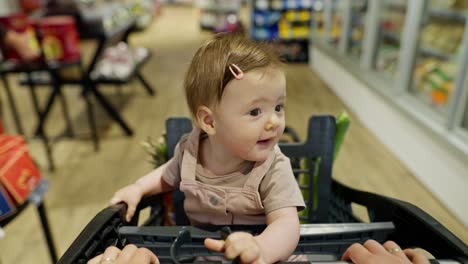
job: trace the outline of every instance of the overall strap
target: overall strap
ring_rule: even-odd
[[[278,148],[277,144],[272,151],[269,154],[266,160],[262,162],[257,162],[251,172],[249,173],[247,181],[245,183],[244,188],[252,191],[257,192],[260,184],[266,174],[270,169],[275,159],[276,155],[276,148]]]
[[[194,127],[188,138],[183,151],[183,155],[181,165],[181,180],[196,180],[195,174],[197,163],[198,150],[200,134],[200,128]]]

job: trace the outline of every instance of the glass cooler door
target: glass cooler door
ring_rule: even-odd
[[[351,10],[350,25],[349,32],[347,32],[347,36],[346,41],[348,41],[347,49],[346,53],[353,59],[358,61],[361,56],[362,52],[363,39],[364,33],[364,25],[367,11],[368,7],[368,0],[352,0],[351,3]]]
[[[380,19],[377,44],[377,50],[374,58],[373,59],[372,68],[386,77],[390,79],[395,79],[396,71],[398,64],[402,32],[406,17],[407,5],[408,4],[406,0],[395,1],[387,0],[382,3],[380,15]]]
[[[466,103],[466,107],[464,113],[461,125],[462,130],[468,140],[468,103]]]
[[[313,37],[316,37],[320,39],[323,39],[325,35],[325,11],[324,13],[326,2],[325,4],[325,0],[318,0],[313,2],[311,14],[312,17],[311,22],[311,27],[313,30],[312,35],[313,33]]]
[[[411,95],[417,98],[431,108],[445,115],[449,112],[449,103],[454,92],[458,69],[460,63],[463,46],[463,37],[465,28],[466,18],[465,12],[468,10],[468,1],[464,4],[460,1],[447,3],[431,1],[427,5],[425,14],[419,35],[419,44],[416,53],[412,84],[409,91]]]
[[[334,46],[338,46],[342,35],[343,25],[343,14],[345,3],[346,0],[331,0],[331,21],[330,30],[328,38],[328,42]]]

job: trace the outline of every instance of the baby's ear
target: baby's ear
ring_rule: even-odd
[[[197,111],[197,121],[200,127],[203,131],[209,135],[213,135],[215,134],[214,121],[213,111],[209,108],[205,106],[200,106]]]

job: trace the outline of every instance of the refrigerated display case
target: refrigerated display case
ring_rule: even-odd
[[[466,134],[467,136],[468,134],[468,104],[467,104],[463,117],[461,126],[464,131]]]
[[[465,28],[467,7],[441,6],[432,1],[428,3],[419,35],[419,44],[416,52],[415,65],[412,84],[409,90],[410,94],[417,98],[430,107],[443,114],[447,113],[450,100],[454,92],[454,84],[457,77],[457,71],[461,61],[462,41]]]
[[[324,37],[325,27],[325,16],[324,14],[325,4],[323,0],[315,0],[312,6],[311,15],[311,22],[312,30],[311,34],[318,38],[322,38]]]
[[[331,21],[330,32],[328,32],[328,39],[329,43],[333,45],[338,46],[339,43],[342,35],[343,25],[343,14],[345,6],[345,1],[347,0],[332,0],[331,3]]]
[[[460,0],[368,0],[361,10],[364,14],[359,15],[355,9],[356,0],[341,0],[343,12],[336,12],[336,0],[324,0],[324,10],[325,24],[323,34],[326,38],[321,38],[316,30],[313,34],[310,49],[311,56],[310,65],[339,97],[344,101],[390,150],[395,153],[423,183],[461,219],[467,219],[468,210],[459,208],[461,204],[465,205],[463,191],[452,191],[440,185],[442,181],[453,189],[464,190],[468,188],[466,177],[468,169],[468,68],[468,1]],[[355,30],[363,30],[362,41],[352,35]],[[343,34],[335,34],[337,20],[342,26]],[[355,20],[355,16],[361,16],[362,28]],[[327,38],[335,35],[341,39]]]
[[[361,57],[363,41],[364,31],[364,24],[366,16],[367,10],[368,0],[358,0],[356,1],[352,1],[350,17],[350,27],[347,33],[346,40],[348,42],[347,46],[347,50],[346,52],[350,55],[352,59],[357,60]]]
[[[399,54],[401,42],[401,36],[406,17],[406,13],[407,1],[397,1],[393,2],[389,1],[385,1],[382,5],[382,10],[380,14],[380,18],[378,34],[377,48],[375,58],[372,65],[373,69],[390,79],[395,79],[396,70],[399,60]]]

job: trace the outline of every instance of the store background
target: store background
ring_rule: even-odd
[[[310,115],[323,113],[336,114],[345,109],[350,113],[352,125],[334,169],[336,178],[351,186],[405,200],[417,205],[437,219],[465,241],[468,242],[466,189],[468,160],[461,147],[467,142],[461,138],[453,139],[451,130],[425,124],[410,114],[418,112],[416,103],[405,104],[411,110],[400,109],[400,104],[394,102],[395,95],[386,96],[372,86],[378,86],[382,89],[396,86],[397,80],[388,81],[362,66],[365,60],[371,61],[369,52],[355,43],[342,44],[336,36],[355,37],[354,42],[370,37],[362,32],[346,35],[346,23],[341,27],[325,21],[331,17],[343,21],[345,16],[352,17],[348,12],[351,1],[313,1],[320,12],[312,13],[307,49],[310,43],[310,65],[302,63],[287,66],[288,96],[287,121],[304,139],[307,119]],[[74,127],[81,136],[77,139],[61,139],[55,143],[54,152],[57,168],[56,172],[48,172],[44,151],[40,141],[31,137],[29,141],[30,150],[51,185],[45,200],[58,253],[62,254],[91,218],[106,205],[113,192],[122,186],[135,180],[152,168],[140,143],[150,136],[154,139],[162,134],[164,121],[169,116],[188,115],[182,88],[182,79],[190,58],[201,43],[213,34],[208,31],[200,31],[201,10],[193,7],[191,1],[181,1],[185,4],[166,4],[145,30],[131,35],[131,45],[148,47],[154,55],[142,71],[157,90],[156,97],[150,97],[134,82],[119,89],[112,86],[102,89],[136,131],[134,137],[125,137],[117,126],[99,111],[101,150],[95,153],[90,142],[84,102],[79,99],[79,89],[64,89],[69,100]],[[0,260],[4,263],[48,263],[48,255],[35,211],[30,207],[5,228],[6,236],[0,240]],[[272,26],[270,31],[258,26],[252,18],[253,10],[266,18],[262,1],[251,1],[239,11],[241,23],[248,28],[259,28],[259,37],[274,31],[286,44],[293,43],[295,35],[302,44],[304,23],[295,23],[299,29]],[[26,89],[15,86],[15,95],[24,101],[19,107],[29,138],[36,122]],[[65,130],[59,109],[54,109],[47,128],[49,134],[58,135]],[[13,133],[14,129],[8,107],[3,104],[3,116],[7,131]],[[80,53],[88,60],[94,44],[82,40]],[[400,49],[389,48],[382,52],[390,61],[400,56]],[[404,6],[415,5],[412,10],[424,1],[400,2]],[[425,165],[426,171],[422,172],[415,169],[413,163]],[[432,127],[450,136],[445,138],[432,131]],[[364,1],[369,11],[376,1]],[[400,66],[394,65],[386,68],[401,72]],[[39,94],[44,101],[48,90],[44,89]],[[439,116],[430,112],[425,119]],[[361,17],[360,21],[367,21],[371,16]],[[376,80],[383,85],[376,85],[369,80]],[[455,144],[448,143],[446,138],[450,138]],[[398,20],[403,24],[398,15],[392,15]],[[371,26],[363,22],[362,28]],[[324,38],[329,32],[330,41]],[[399,94],[405,94],[402,86]],[[420,150],[415,155],[413,148]],[[0,9],[11,8],[14,4]],[[429,179],[438,179],[435,183]]]

